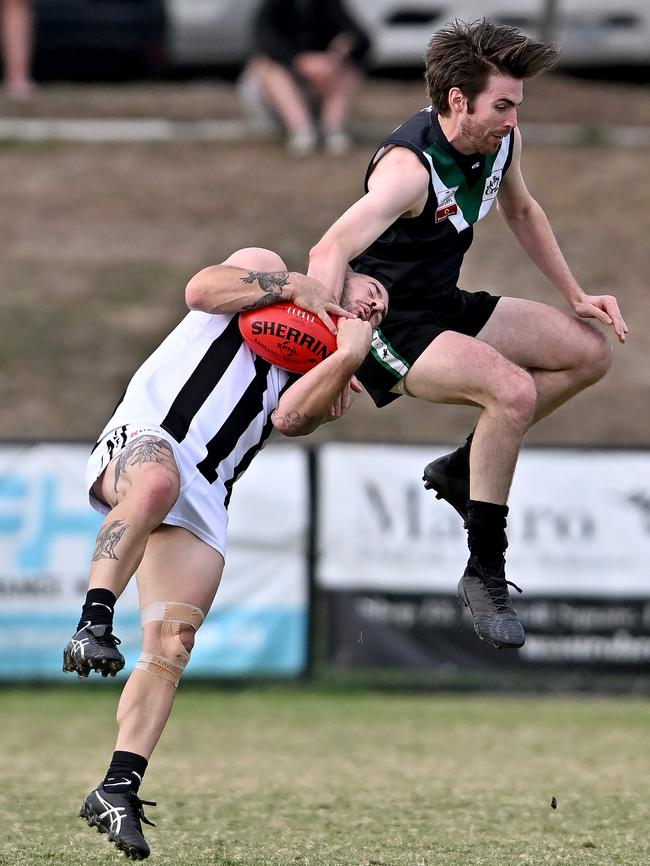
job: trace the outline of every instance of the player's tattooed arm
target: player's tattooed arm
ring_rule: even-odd
[[[296,275],[285,270],[258,271],[251,268],[227,264],[208,266],[193,276],[187,284],[185,292],[185,300],[190,309],[208,313],[213,315],[238,313],[244,310],[251,310],[281,301],[293,299],[293,287]]]
[[[128,524],[121,520],[114,520],[105,525],[99,532],[97,537],[96,546],[92,559],[94,561],[105,559],[119,560],[115,549],[128,528]]]
[[[248,310],[257,309],[271,304],[276,303],[284,297],[283,292],[284,287],[289,283],[290,276],[288,272],[271,272],[269,273],[252,271],[241,278],[241,282],[248,284],[252,284],[256,283],[264,294],[261,298],[242,307],[242,310]]]
[[[194,275],[186,285],[185,299],[189,309],[212,314],[231,314],[254,310],[280,302],[289,301],[318,316],[333,334],[337,332],[330,316],[331,312],[338,317],[349,318],[355,316],[339,306],[338,299],[334,299],[322,284],[299,272],[280,270],[259,271],[224,263],[206,268]]]

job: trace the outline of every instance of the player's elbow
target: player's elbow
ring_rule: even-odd
[[[201,310],[205,299],[205,294],[202,290],[201,285],[201,281],[197,278],[201,275],[195,275],[188,283],[185,290],[185,302],[189,309],[194,310]]]
[[[496,202],[498,209],[503,218],[509,223],[520,223],[530,218],[536,210],[541,210],[539,205],[532,197],[528,197],[525,200],[514,203],[501,201]]]
[[[329,262],[336,259],[343,254],[342,245],[342,240],[337,236],[333,226],[310,250],[309,255],[310,264],[321,262]]]
[[[293,438],[307,435],[315,430],[320,425],[320,419],[315,419],[303,413],[293,410],[287,410],[279,407],[272,413],[271,420],[274,428],[279,431],[282,435]]]
[[[201,271],[190,279],[185,288],[185,302],[189,309],[205,312],[214,312],[209,302],[209,296],[205,270]]]

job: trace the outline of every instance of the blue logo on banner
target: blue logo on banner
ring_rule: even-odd
[[[0,680],[55,679],[66,681],[61,672],[61,653],[75,626],[102,516],[91,509],[83,490],[84,455],[78,446],[56,448],[29,448],[11,450],[11,459],[3,459],[0,484]],[[199,633],[188,676],[292,676],[303,671],[307,658],[308,611],[304,603],[284,605],[281,595],[277,603],[256,604],[254,589],[251,597],[238,599],[226,609],[215,609]],[[127,663],[121,678],[125,680],[140,651],[141,629],[134,591],[132,600],[123,597],[116,613],[116,628]]]
[[[58,491],[60,479],[52,475],[39,478],[27,478],[22,475],[0,475],[0,536],[18,536],[13,561],[3,564],[21,573],[29,573],[46,569],[49,563],[54,542],[62,536],[75,536],[85,538],[88,548],[87,559],[92,555],[101,517],[87,506],[82,509],[65,509],[60,507]]]

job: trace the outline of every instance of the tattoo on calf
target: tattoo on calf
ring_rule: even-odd
[[[123,520],[116,520],[109,523],[101,529],[97,537],[96,547],[91,561],[97,561],[103,559],[119,560],[115,550],[116,546],[129,526]]]
[[[260,272],[249,272],[246,276],[241,278],[242,282],[249,284],[257,282],[261,290],[266,293],[263,297],[252,303],[243,307],[242,310],[250,310],[255,309],[278,302],[282,297],[282,291],[289,281],[289,272],[268,273]]]
[[[114,489],[117,493],[117,487],[120,476],[126,474],[128,466],[138,466],[147,463],[161,463],[173,458],[173,450],[165,439],[152,436],[142,436],[129,445],[125,447],[118,457],[115,464]]]

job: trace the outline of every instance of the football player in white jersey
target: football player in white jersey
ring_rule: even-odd
[[[84,799],[79,815],[98,828],[127,856],[140,860],[150,855],[140,821],[148,823],[138,791],[147,763],[169,716],[180,677],[190,657],[196,633],[216,596],[224,564],[228,502],[233,482],[245,470],[274,427],[287,436],[304,435],[345,413],[350,404],[351,389],[360,390],[353,377],[370,348],[373,327],[380,322],[387,308],[387,292],[377,280],[350,271],[340,305],[324,300],[317,280],[289,271],[278,254],[257,247],[237,251],[221,264],[201,270],[187,285],[186,300],[191,311],[136,372],[89,458],[87,482],[92,505],[107,515],[99,531],[90,571],[89,588],[77,630],[64,649],[64,669],[86,677],[92,669],[107,677],[125,665],[111,626],[115,602],[136,570],[142,615],[142,653],[123,690],[117,714],[119,732],[113,757],[103,782]],[[257,357],[239,335],[237,313],[287,299],[316,314],[337,334],[337,350],[299,379]],[[336,329],[329,314],[340,316]]]

